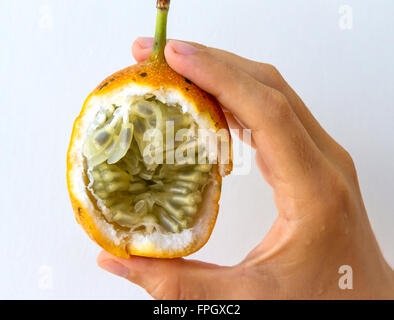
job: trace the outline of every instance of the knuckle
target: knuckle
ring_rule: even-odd
[[[180,296],[180,292],[178,283],[179,282],[174,279],[172,279],[176,281],[169,282],[167,278],[162,279],[158,280],[160,281],[155,282],[147,288],[146,289],[149,294],[154,298],[158,300],[164,300],[173,299],[177,300]]]
[[[272,89],[265,92],[265,99],[267,107],[267,112],[269,117],[277,121],[282,122],[286,122],[290,120],[292,116],[291,108],[290,107],[285,96],[280,92],[276,90]]]
[[[261,72],[261,73],[266,75],[266,77],[263,77],[269,80],[267,84],[274,88],[278,90],[281,90],[285,88],[286,84],[281,74],[277,68],[274,65],[265,63],[259,63],[259,68],[258,68]]]
[[[347,150],[343,149],[343,161],[349,173],[354,177],[358,176],[357,175],[356,167],[353,159],[349,152]]]
[[[280,72],[278,70],[274,65],[270,64],[265,64],[265,66],[266,68],[273,77],[277,77],[280,76]]]
[[[343,175],[335,171],[331,172],[330,176],[327,180],[325,191],[326,196],[322,198],[324,207],[326,212],[330,217],[337,216],[341,216],[345,213],[349,212],[352,196],[352,192],[350,187]]]
[[[337,144],[336,148],[337,147],[339,151],[338,153],[338,157],[336,161],[338,161],[338,164],[343,173],[346,177],[350,178],[352,182],[356,182],[358,180],[356,167],[353,159],[349,152],[341,146]]]
[[[341,174],[335,174],[331,187],[331,191],[335,198],[339,200],[338,202],[342,205],[347,203],[348,198],[349,200],[350,194],[350,189],[348,184]]]

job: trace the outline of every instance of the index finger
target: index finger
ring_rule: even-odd
[[[284,95],[278,91],[259,82],[246,73],[227,64],[202,48],[198,48],[186,43],[170,40],[165,50],[166,60],[173,69],[189,79],[204,90],[214,95],[225,108],[230,111],[244,124],[252,131],[252,135],[257,148],[272,172],[274,177],[273,182],[298,183],[312,177],[310,173],[321,159],[321,155],[318,149],[292,109]]]

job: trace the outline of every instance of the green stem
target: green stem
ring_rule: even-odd
[[[154,61],[165,61],[164,51],[166,44],[166,40],[167,18],[170,4],[170,0],[157,0],[157,11],[156,26],[154,42],[152,53],[149,60]]]

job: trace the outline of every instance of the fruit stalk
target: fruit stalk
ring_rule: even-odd
[[[152,53],[150,57],[150,61],[161,61],[161,62],[165,61],[164,52],[166,41],[167,19],[170,4],[170,0],[157,0],[157,9],[156,26],[154,42]]]

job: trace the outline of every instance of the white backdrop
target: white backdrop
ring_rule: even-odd
[[[155,0],[0,0],[0,152],[1,156],[0,213],[0,298],[96,298],[143,299],[149,297],[143,290],[109,274],[96,267],[95,260],[99,249],[75,223],[66,188],[66,154],[73,121],[77,115],[87,94],[107,75],[134,62],[130,52],[131,43],[138,36],[153,35],[155,15]],[[169,37],[187,39],[222,48],[250,58],[274,64],[301,96],[321,123],[353,156],[357,166],[365,202],[377,238],[388,261],[394,265],[394,49],[394,1],[328,0],[270,0],[173,0],[169,22]],[[232,176],[225,179],[219,219],[209,243],[192,257],[216,263],[230,265],[238,262],[260,241],[273,222],[276,214],[271,192],[253,163],[251,174],[244,176]],[[349,13],[352,8],[353,21],[344,18],[343,12]]]

